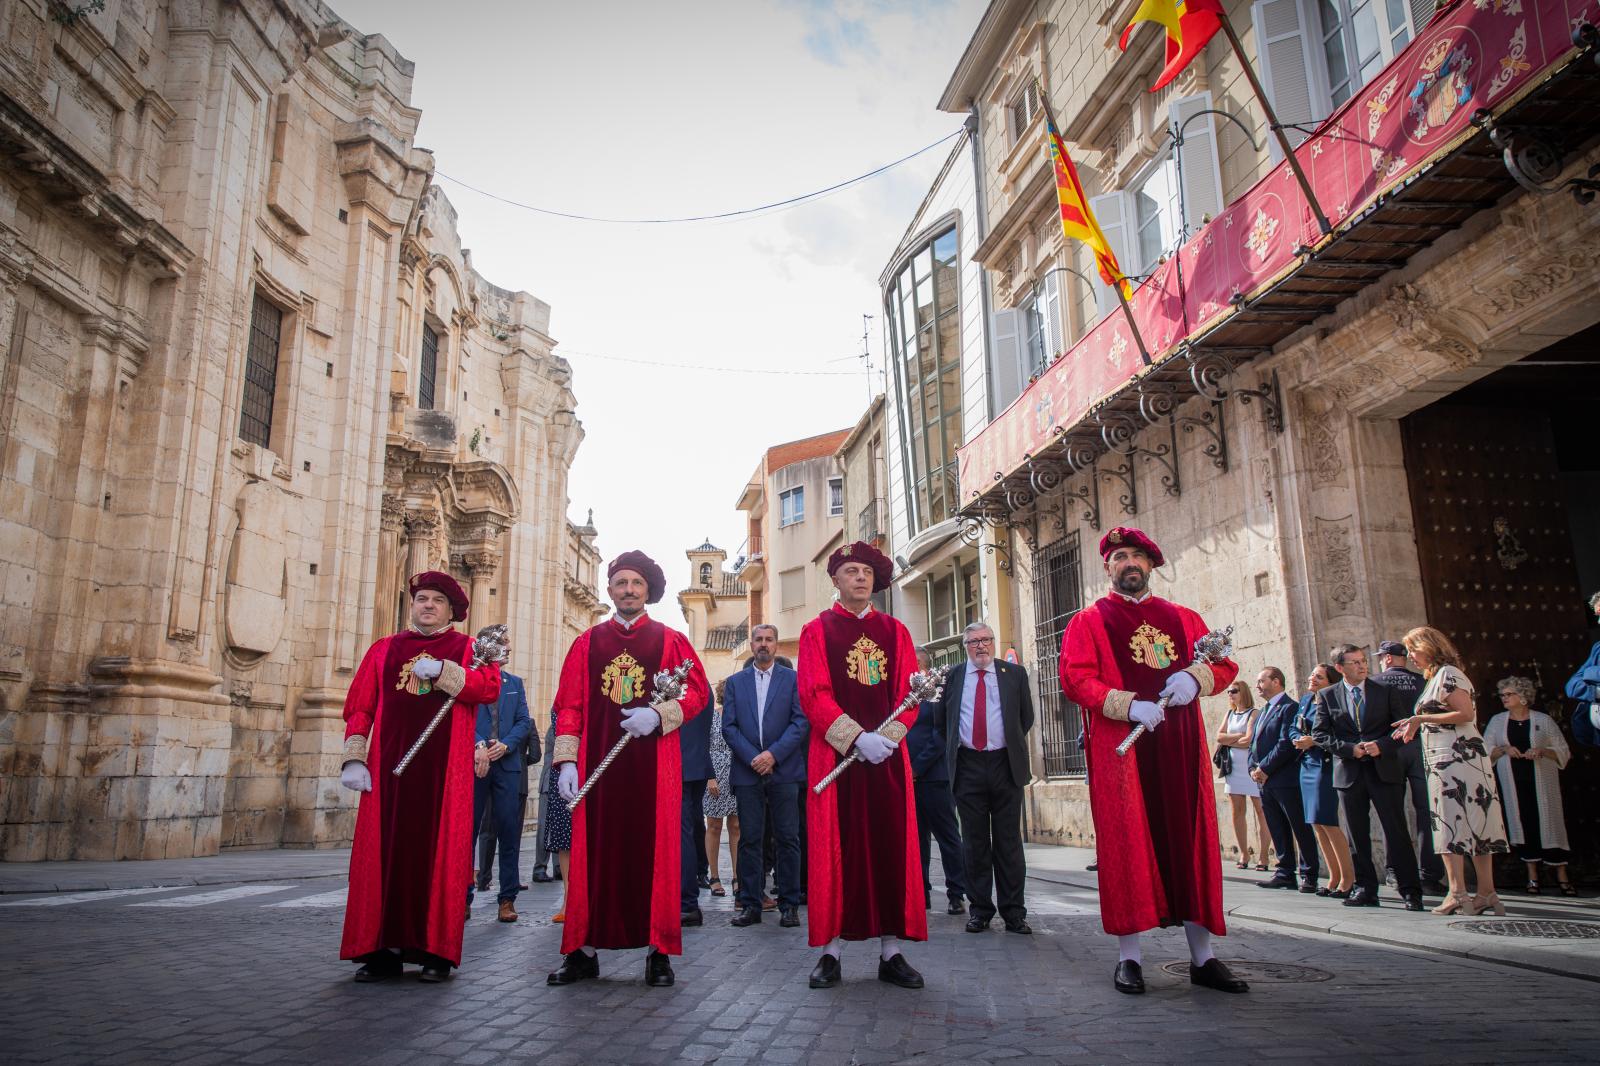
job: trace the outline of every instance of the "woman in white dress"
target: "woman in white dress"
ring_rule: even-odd
[[[1527,867],[1527,893],[1540,894],[1540,864],[1554,868],[1561,892],[1569,897],[1577,894],[1568,877],[1569,841],[1564,819],[1559,773],[1570,760],[1570,749],[1558,725],[1548,714],[1530,708],[1536,693],[1534,682],[1524,677],[1508,677],[1498,682],[1497,689],[1504,710],[1493,717],[1485,727],[1484,739],[1496,772],[1512,848]]]
[[[1252,850],[1248,845],[1249,810],[1254,809],[1260,857],[1254,869],[1264,872],[1268,867],[1270,837],[1258,786],[1248,774],[1248,753],[1257,716],[1249,686],[1240,680],[1228,686],[1230,708],[1217,730],[1215,740],[1219,750],[1227,753],[1229,765],[1227,773],[1221,773],[1230,802],[1234,830],[1239,854],[1238,869],[1249,869]]]
[[[1431,627],[1417,627],[1406,634],[1402,641],[1426,680],[1412,717],[1397,722],[1392,737],[1406,743],[1422,731],[1424,760],[1430,787],[1430,810],[1435,851],[1445,862],[1450,895],[1432,913],[1444,915],[1460,911],[1471,916],[1489,908],[1502,916],[1506,911],[1494,888],[1493,855],[1509,852],[1503,818],[1495,795],[1493,774],[1484,741],[1477,728],[1472,683],[1462,671],[1460,653],[1443,633]],[[1474,864],[1478,893],[1470,899],[1466,891],[1465,866],[1469,856]]]

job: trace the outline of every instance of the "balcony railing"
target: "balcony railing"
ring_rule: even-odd
[[[882,505],[881,501],[874,499],[858,513],[857,524],[857,539],[870,542],[886,533]]]

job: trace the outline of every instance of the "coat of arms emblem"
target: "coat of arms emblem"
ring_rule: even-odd
[[[864,685],[871,686],[877,685],[888,678],[887,656],[879,646],[863,634],[852,647],[846,657],[847,674],[850,678]]]
[[[1129,644],[1135,662],[1153,669],[1164,669],[1175,662],[1177,655],[1175,643],[1171,637],[1146,622],[1141,624],[1132,636]]]
[[[413,695],[428,695],[433,689],[432,681],[419,678],[412,672],[412,667],[418,662],[424,660],[433,660],[434,657],[423,651],[409,660],[400,667],[399,674],[395,687],[396,691],[403,690]]]
[[[604,669],[601,676],[602,693],[619,707],[625,707],[643,700],[646,677],[646,670],[629,654],[624,652],[611,661]]]

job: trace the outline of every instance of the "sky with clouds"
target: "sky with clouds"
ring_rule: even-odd
[[[505,205],[454,184],[451,178],[512,200],[579,214],[630,219],[701,215],[758,206],[824,188],[909,154],[960,129],[961,116],[939,113],[935,103],[984,10],[982,0],[745,0],[741,2],[543,2],[330,0],[338,14],[363,33],[383,33],[416,67],[412,101],[423,113],[417,144],[434,152],[440,184],[460,213],[459,228],[479,272],[501,287],[528,291],[553,305],[551,331],[570,363],[586,438],[572,469],[570,515],[580,522],[592,507],[604,555],[641,547],[665,566],[672,591],[688,582],[686,551],[708,537],[735,555],[744,540],[744,520],[733,505],[766,446],[854,425],[881,381],[881,320],[869,324],[874,385],[861,365],[863,314],[879,315],[877,278],[947,153],[948,143],[882,175],[821,200],[749,219],[677,225],[607,224],[556,219]],[[670,594],[658,614],[672,625],[682,621]]]

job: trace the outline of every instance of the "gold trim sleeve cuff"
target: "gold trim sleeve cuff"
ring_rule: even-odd
[[[1108,718],[1120,721],[1128,721],[1130,717],[1130,708],[1135,696],[1131,691],[1117,690],[1111,690],[1106,696],[1101,709],[1103,715]]]
[[[466,669],[460,664],[453,661],[443,661],[440,675],[436,682],[436,687],[453,697],[459,695],[465,685],[466,679]]]
[[[847,715],[841,714],[829,727],[824,736],[825,741],[841,756],[848,756],[857,738],[864,730],[854,719]]]
[[[685,718],[680,700],[670,700],[651,707],[660,715],[661,722],[660,729],[663,736],[667,735],[682,726]]]
[[[898,721],[894,721],[877,730],[883,737],[897,744],[901,742],[908,732],[908,727]]]
[[[346,738],[344,743],[342,763],[354,762],[367,763],[368,737],[360,735],[353,735]]]
[[[1215,674],[1209,664],[1202,662],[1194,662],[1183,671],[1193,676],[1199,686],[1198,691],[1198,696],[1208,696],[1216,694],[1216,687]]]
[[[558,764],[568,762],[576,763],[578,759],[580,738],[576,735],[558,735],[555,739],[552,758],[552,764]]]

